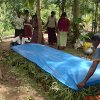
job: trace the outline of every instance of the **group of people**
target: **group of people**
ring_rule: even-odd
[[[14,37],[13,43],[16,43],[16,40],[18,44],[25,44],[23,43],[28,42],[37,43],[38,41],[38,23],[37,16],[36,14],[31,17],[28,10],[25,10],[24,12],[24,16],[22,16],[20,12],[17,12],[16,16],[13,21],[13,25],[15,26],[15,39]],[[70,24],[70,22],[65,12],[63,12],[58,22],[57,21],[55,14],[57,14],[53,11],[51,11],[51,15],[48,17],[46,25],[48,36],[48,44],[51,45],[57,44],[59,49],[62,49],[66,47],[67,39],[67,34],[69,30]]]
[[[37,43],[38,39],[38,28],[37,15],[36,14],[31,17],[28,10],[25,10],[24,13],[24,17],[21,13],[21,12],[18,11],[16,14],[16,16],[15,16],[13,21],[13,25],[15,28],[15,38],[14,38],[12,43],[13,45],[22,44],[30,42]]]
[[[30,11],[26,10],[24,12],[24,19],[18,11],[16,18],[15,16],[15,18],[14,22],[15,28],[15,40],[14,38],[13,43],[16,43],[16,40],[18,44],[22,44],[30,42],[37,43],[38,37],[37,32],[38,34],[38,25],[37,16],[36,14],[32,16],[32,18],[30,17],[29,12]],[[49,45],[52,45],[57,44],[59,49],[64,49],[66,47],[67,39],[67,35],[69,31],[70,25],[70,21],[67,17],[66,13],[64,11],[62,14],[59,20],[58,19],[58,23],[55,16],[55,12],[53,10],[51,13],[51,16],[48,17],[47,24],[46,24],[48,35],[48,41]],[[86,76],[83,81],[77,84],[77,87],[80,88],[84,87],[89,78],[92,76],[96,69],[98,64],[99,64],[100,60],[100,33],[95,34],[92,38],[91,41],[93,44],[96,50],[95,51],[94,56],[93,63],[90,68]]]
[[[59,50],[60,49],[64,49],[66,47],[67,39],[67,34],[69,30],[70,26],[70,21],[67,17],[66,12],[63,12],[62,15],[61,14],[59,21],[58,19],[58,23],[55,16],[55,12],[53,10],[51,13],[51,16],[48,17],[48,20],[46,25],[47,27],[48,37],[48,41],[49,45],[57,44]]]

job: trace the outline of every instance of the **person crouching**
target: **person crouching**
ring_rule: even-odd
[[[28,39],[28,38],[23,36],[23,34],[20,34],[20,35],[16,37],[13,39],[11,44],[12,46],[19,45],[27,43],[30,43],[30,39]]]

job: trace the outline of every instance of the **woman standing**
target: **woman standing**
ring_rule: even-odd
[[[25,37],[26,37],[30,39],[32,38],[32,31],[31,18],[29,14],[29,11],[27,10],[25,10],[24,13],[25,14],[24,19],[24,33]]]
[[[37,15],[36,14],[32,16],[32,23],[33,33],[31,41],[33,43],[38,43],[38,22]],[[42,33],[42,44],[44,44],[44,40],[43,35]]]
[[[67,34],[69,30],[70,24],[70,23],[69,19],[66,18],[66,14],[67,13],[63,12],[58,22],[58,34],[59,38],[57,42],[59,47],[59,49],[64,49],[66,47],[67,39]]]
[[[56,29],[56,21],[55,12],[53,10],[51,13],[51,16],[48,17],[47,25],[48,37],[48,41],[49,45],[52,45],[57,43],[56,31],[55,33]]]

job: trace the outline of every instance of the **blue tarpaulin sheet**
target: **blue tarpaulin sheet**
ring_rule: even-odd
[[[13,46],[12,49],[24,57],[31,61],[35,63],[41,68],[52,75],[53,76],[62,83],[71,88],[75,90],[79,90],[78,89],[76,85],[78,83],[83,80],[87,73],[92,63],[92,62],[86,59],[75,56],[71,55],[73,54],[66,53],[62,51],[43,45],[37,44],[33,44],[29,43],[31,44],[28,44]],[[86,85],[89,86],[87,85],[92,85],[96,83],[100,83],[100,64],[99,64],[94,74],[93,75],[88,81]]]

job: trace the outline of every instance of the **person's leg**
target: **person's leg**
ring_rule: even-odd
[[[50,44],[50,30],[51,29],[47,28],[48,38],[48,44]]]
[[[90,68],[84,80],[76,85],[78,86],[76,87],[80,88],[84,87],[89,78],[92,76],[96,69],[98,64],[100,61],[93,61],[93,63]]]
[[[55,28],[52,28],[52,42],[53,44],[57,44],[57,38],[55,30]]]

